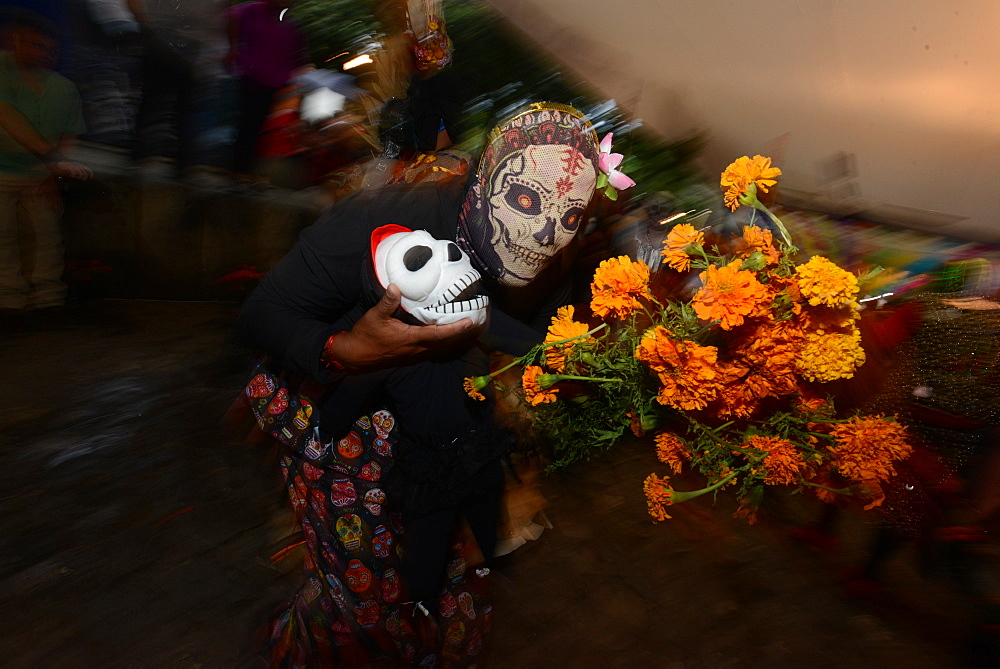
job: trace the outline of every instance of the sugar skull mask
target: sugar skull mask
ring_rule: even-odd
[[[530,282],[576,234],[596,184],[598,147],[594,130],[577,109],[552,103],[535,103],[501,123],[489,135],[486,148],[460,214],[458,242],[470,255],[474,266],[503,285],[522,286]]]
[[[480,274],[472,266],[467,255],[453,242],[436,239],[427,232],[422,230],[412,231],[397,225],[387,225],[376,229],[372,235],[372,254],[376,277],[383,288],[395,283],[401,293],[401,306],[410,315],[423,324],[445,324],[468,318],[478,325],[485,323],[489,298],[480,292]]]

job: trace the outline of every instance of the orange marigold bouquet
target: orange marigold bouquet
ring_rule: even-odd
[[[726,206],[753,208],[753,217],[726,254],[706,245],[704,234],[689,224],[677,224],[668,232],[662,253],[668,271],[698,271],[701,285],[688,300],[659,300],[650,289],[650,267],[624,256],[603,261],[594,274],[590,310],[597,324],[576,320],[573,306],[563,307],[553,319],[544,343],[513,363],[523,366],[522,395],[535,414],[534,429],[552,448],[552,467],[560,467],[608,448],[630,432],[640,436],[652,433],[658,459],[677,475],[687,467],[706,476],[708,485],[698,491],[673,490],[668,475],[651,474],[644,483],[649,511],[655,520],[668,519],[667,506],[731,485],[740,501],[740,515],[752,520],[767,485],[814,490],[820,498],[830,502],[837,493],[859,495],[869,508],[882,503],[881,484],[895,474],[894,464],[910,455],[906,432],[891,416],[837,417],[832,401],[822,394],[822,384],[850,376],[866,361],[857,325],[859,278],[820,255],[802,262],[782,222],[757,199],[758,191],[767,192],[781,173],[766,157],[738,158],[721,176]],[[465,381],[473,398],[503,370]],[[777,233],[756,224],[757,215],[767,216]]]

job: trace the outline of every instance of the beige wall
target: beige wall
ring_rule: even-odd
[[[858,209],[922,229],[991,242],[1000,242],[1000,0],[488,0],[502,13],[626,110],[669,138],[704,130],[711,139],[702,160],[707,174],[719,173],[729,161],[743,154],[766,153],[786,172],[782,182],[784,197],[832,210]]]

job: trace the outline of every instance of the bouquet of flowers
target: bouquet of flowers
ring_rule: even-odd
[[[552,446],[555,468],[611,446],[630,431],[639,437],[652,432],[658,459],[677,475],[687,466],[706,477],[708,486],[692,492],[672,489],[669,475],[650,474],[643,485],[650,513],[656,521],[668,519],[667,507],[726,486],[734,487],[741,506],[737,513],[753,522],[766,485],[812,490],[827,502],[839,493],[858,495],[872,508],[884,500],[880,484],[894,475],[894,464],[910,454],[905,428],[889,415],[838,417],[831,399],[822,393],[822,384],[851,376],[865,360],[857,325],[859,278],[820,255],[798,265],[798,252],[781,221],[758,200],[757,191],[766,192],[780,174],[767,157],[739,158],[721,176],[727,207],[752,207],[751,222],[728,248],[708,247],[703,233],[689,224],[676,224],[667,235],[662,253],[667,267],[676,272],[700,271],[701,285],[688,300],[657,298],[650,287],[650,268],[625,256],[604,260],[594,274],[590,308],[595,324],[576,320],[574,306],[563,307],[553,319],[544,342],[511,365],[521,365],[523,396],[535,414],[534,429]],[[504,369],[465,381],[467,393],[476,398]],[[755,224],[757,215],[769,218],[778,234]]]

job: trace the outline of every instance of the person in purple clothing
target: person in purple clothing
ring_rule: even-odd
[[[275,93],[289,82],[298,70],[310,64],[304,36],[299,28],[286,14],[293,0],[264,0],[237,5],[230,10],[228,23],[230,48],[225,61],[239,77],[239,115],[233,161],[233,171],[244,176],[253,174],[257,138],[273,104]]]

